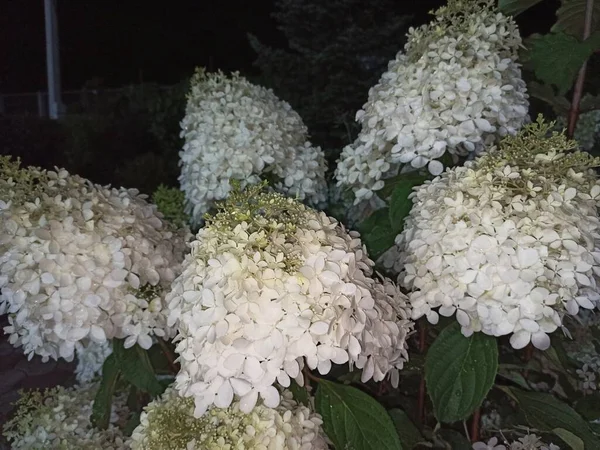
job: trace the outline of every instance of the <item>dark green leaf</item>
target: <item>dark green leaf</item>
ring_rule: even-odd
[[[358,389],[349,386],[321,380],[318,385],[315,401],[317,412],[322,415],[324,431],[337,449],[368,450],[401,450],[402,448],[392,420],[386,411],[378,402]]]
[[[561,6],[557,11],[557,21],[552,28],[552,32],[563,32],[579,39],[583,39],[583,34],[586,12],[587,0],[561,0]],[[599,30],[600,24],[600,3],[596,0],[594,3],[592,19],[592,33]]]
[[[583,441],[586,449],[600,449],[600,440],[596,437],[586,421],[572,408],[568,405],[560,401],[550,394],[524,391],[514,388],[504,388],[503,390],[513,397],[519,403],[519,408],[525,415],[530,425],[543,432],[555,432],[555,429],[563,429],[573,434]]]
[[[566,443],[574,450],[585,450],[585,446],[583,441],[578,437],[572,433],[562,428],[556,428],[552,431]]]
[[[142,391],[150,393],[153,397],[159,395],[163,392],[163,388],[157,379],[151,364],[146,350],[143,349],[137,344],[130,348],[125,349],[123,345],[123,340],[119,340],[115,339],[113,343],[113,351],[118,365],[125,379]]]
[[[95,397],[91,417],[92,424],[99,429],[105,429],[108,427],[111,413],[112,400],[120,374],[120,371],[114,354],[110,354],[105,361],[102,368],[102,376],[98,390]]]
[[[402,184],[408,182],[412,182],[413,186],[416,186],[421,184],[426,180],[432,177],[425,171],[421,171],[419,172],[401,173],[395,176],[385,180],[385,184],[383,188],[378,192],[379,197],[385,200],[390,197],[399,184]]]
[[[498,9],[505,14],[508,15],[516,16],[520,14],[541,1],[542,0],[499,0],[498,5]]]
[[[400,233],[404,226],[404,219],[410,212],[414,202],[408,197],[412,192],[414,187],[422,184],[427,178],[425,177],[408,177],[405,179],[398,183],[392,193],[389,206],[389,218],[391,226],[395,232]]]
[[[583,64],[594,52],[599,41],[600,33],[583,42],[574,37],[561,32],[562,33],[552,33],[541,36],[536,36],[529,41],[529,57],[537,77],[542,81],[557,87],[559,95],[563,95],[572,87],[574,80]],[[557,70],[558,66],[562,70]]]
[[[337,380],[343,382],[344,384],[348,384],[359,383],[361,380],[362,374],[362,370],[354,368],[355,369],[351,372],[346,373],[338,377],[337,376]]]
[[[297,402],[301,403],[306,406],[310,405],[309,404],[309,395],[306,387],[299,386],[293,379],[289,388],[294,398]]]
[[[389,212],[388,207],[377,211],[362,223],[358,227],[363,241],[367,247],[371,258],[376,259],[387,250],[393,246],[397,233],[391,226],[389,218]]]
[[[133,412],[130,417],[125,426],[123,429],[123,433],[127,436],[131,436],[131,435],[135,428],[139,425],[141,413],[139,412]]]
[[[588,421],[592,421],[600,419],[600,393],[594,393],[590,395],[587,395],[576,402],[575,406],[575,410]]]
[[[453,422],[465,419],[482,403],[494,382],[498,367],[498,352],[496,339],[482,333],[476,333],[468,338],[462,335],[459,323],[453,322],[441,332],[430,348],[426,356],[425,369],[425,377],[428,390],[434,406],[434,412],[437,419],[442,422]]]
[[[391,409],[389,413],[396,428],[403,449],[410,450],[414,448],[417,444],[423,440],[422,435],[404,411],[400,409]]]

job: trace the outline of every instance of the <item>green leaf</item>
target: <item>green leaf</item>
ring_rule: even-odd
[[[469,338],[463,336],[460,330],[460,325],[454,321],[441,332],[430,348],[426,356],[425,369],[425,377],[428,390],[433,403],[435,417],[442,422],[454,422],[465,419],[482,403],[494,382],[498,367],[498,352],[496,339],[482,333],[475,333]]]
[[[395,426],[397,432],[400,438],[400,441],[404,450],[412,450],[419,442],[423,441],[422,435],[404,411],[400,409],[391,409],[389,413]]]
[[[556,428],[552,431],[566,443],[574,450],[585,450],[584,442],[578,437],[572,433],[562,428]]]
[[[576,402],[575,406],[575,410],[588,421],[592,421],[600,419],[600,393],[594,393],[590,395],[587,395]]]
[[[563,429],[581,439],[585,445],[585,449],[596,449],[600,448],[600,440],[596,437],[586,421],[572,408],[568,405],[560,401],[550,394],[535,392],[522,391],[520,389],[504,387],[503,390],[508,393],[517,401],[519,408],[525,415],[530,425],[535,428],[543,432],[552,432],[556,433],[555,429]],[[562,439],[563,437],[557,434]]]
[[[124,340],[115,339],[113,342],[113,351],[118,365],[125,379],[142,391],[147,392],[154,396],[160,395],[164,390],[162,386],[157,379],[149,359],[147,351],[143,349],[137,344],[130,348],[125,349],[123,345]]]
[[[498,5],[498,9],[503,13],[507,15],[517,16],[518,15],[540,2],[542,0],[499,0]]]
[[[136,427],[140,424],[140,420],[141,414],[140,412],[133,412],[125,425],[123,429],[123,433],[127,436],[131,436],[131,435]]]
[[[360,450],[401,450],[402,447],[391,418],[383,407],[376,401],[368,395],[357,389],[347,385],[338,384],[322,379],[318,384],[315,402],[317,411],[323,418],[323,429],[336,448],[341,450],[345,449]]]
[[[391,226],[395,232],[400,233],[404,226],[404,219],[410,212],[413,206],[413,200],[408,198],[412,192],[414,187],[422,184],[428,177],[420,176],[418,177],[409,177],[397,183],[395,188],[391,196],[389,207],[389,218]]]
[[[367,247],[369,255],[372,259],[376,259],[387,250],[393,246],[396,237],[398,233],[392,228],[389,218],[389,209],[385,208],[377,211],[358,226],[358,229],[361,234],[361,238]]]
[[[529,41],[529,57],[537,77],[542,81],[557,87],[560,95],[564,95],[571,88],[578,73],[583,64],[594,52],[600,40],[600,34],[596,34],[583,42],[570,35],[561,32],[534,36]]]
[[[120,375],[120,371],[114,354],[110,354],[105,361],[102,368],[102,376],[99,387],[94,400],[91,418],[92,423],[96,428],[105,429],[108,427],[111,413],[112,400]]]
[[[561,0],[561,7],[556,11],[557,21],[551,29],[552,32],[563,32],[579,39],[583,38],[584,25],[586,12],[587,0]],[[600,23],[600,2],[596,0],[593,7],[592,24],[591,32],[599,31]]]
[[[430,174],[425,170],[421,170],[421,171],[405,173],[401,173],[393,177],[384,180],[385,184],[383,188],[378,192],[378,196],[384,200],[388,199],[399,184],[405,183],[408,181],[412,181],[414,186],[420,185],[426,180],[431,178]],[[450,164],[444,164],[445,166]]]
[[[306,387],[299,386],[296,382],[292,380],[289,388],[294,398],[297,402],[301,403],[306,406],[310,405],[309,404],[309,395]]]

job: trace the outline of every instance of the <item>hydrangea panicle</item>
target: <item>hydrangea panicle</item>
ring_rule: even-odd
[[[495,0],[449,0],[448,5],[437,10],[433,21],[417,29],[410,29],[404,52],[399,52],[379,81],[369,92],[368,101],[357,114],[357,121],[361,123],[362,129],[356,141],[343,150],[336,171],[337,183],[353,187],[357,203],[370,198],[383,187],[385,179],[397,174],[400,169],[415,170],[426,166],[433,175],[439,175],[444,168],[440,158],[448,152],[454,159],[472,152],[479,152],[500,137],[516,133],[527,120],[528,99],[517,58],[521,40],[514,20],[495,11]]]
[[[511,335],[510,342],[514,348],[523,348],[530,342],[539,349],[547,349],[550,344],[549,334],[562,326],[564,314],[576,315],[581,308],[593,309],[600,298],[598,279],[600,272],[600,241],[598,211],[600,184],[593,168],[600,166],[600,159],[575,150],[577,144],[556,132],[549,134],[551,127],[540,119],[517,135],[506,138],[494,149],[462,167],[448,169],[443,174],[419,187],[412,193],[413,207],[395,246],[383,259],[384,264],[400,273],[399,280],[410,292],[413,320],[425,315],[433,324],[438,321],[438,313],[447,316],[455,315],[465,335],[480,331],[494,336]]]
[[[311,412],[308,408],[298,404],[293,400],[290,392],[284,392],[281,404],[275,408],[268,408],[263,405],[256,405],[250,413],[241,412],[239,401],[225,408],[210,407],[204,416],[197,419],[194,415],[194,401],[189,398],[181,398],[174,389],[168,389],[161,398],[154,401],[145,407],[140,419],[140,425],[132,432],[132,450],[217,450],[225,449],[246,450],[264,449],[269,450],[291,449],[298,450],[326,450],[328,447],[321,429],[322,420],[319,415]]]
[[[273,178],[275,188],[284,193],[317,204],[326,201],[325,162],[324,154],[320,148],[311,146],[308,140],[308,132],[300,117],[289,104],[278,99],[271,90],[252,84],[236,72],[229,77],[221,73],[210,74],[199,68],[192,79],[185,117],[182,122],[182,136],[185,140],[184,148],[180,153],[181,174],[179,179],[185,195],[185,212],[189,214],[194,225],[201,223],[202,217],[212,206],[215,201],[225,199],[231,190],[230,180],[237,180],[243,184],[255,184],[265,178]]]
[[[168,228],[155,210],[135,189],[118,189],[96,185],[63,169],[48,171],[33,167],[21,168],[20,162],[0,157],[0,313],[9,313],[9,326],[5,328],[13,345],[22,346],[27,355],[39,354],[44,359],[61,357],[68,360],[73,358],[76,345],[101,345],[113,337],[125,339],[127,347],[138,343],[146,349],[152,344],[151,336],[171,335],[171,330],[167,328],[163,302],[164,289],[174,279],[186,249],[187,231]]]
[[[302,370],[305,365],[326,375],[334,364],[348,363],[362,369],[362,379],[380,381],[389,374],[394,385],[398,385],[398,371],[407,359],[406,338],[412,327],[404,295],[389,280],[372,278],[373,262],[369,259],[357,233],[347,231],[335,220],[280,194],[264,192],[260,184],[243,192],[234,191],[214,216],[208,216],[205,227],[200,230],[185,261],[182,275],[176,279],[167,298],[171,312],[168,324],[178,324],[177,348],[181,369],[175,382],[181,396],[196,398],[196,415],[201,415],[212,405],[223,408],[230,405],[235,395],[240,398],[240,409],[245,412],[251,411],[260,396],[267,407],[276,407],[280,397],[274,383],[288,387],[292,378],[303,384]]]
[[[115,450],[130,450],[129,440],[121,430],[128,418],[129,411],[126,405],[126,395],[117,395],[113,400],[113,408],[108,427],[104,431],[92,427],[91,418],[94,398],[99,384],[84,384],[71,388],[57,387],[44,392],[32,391],[24,393],[17,402],[15,416],[3,426],[3,434],[10,442],[12,450],[40,449]]]

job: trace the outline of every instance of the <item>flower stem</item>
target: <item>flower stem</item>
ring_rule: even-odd
[[[569,113],[567,135],[569,138],[573,138],[580,111],[580,105],[583,94],[584,85],[587,68],[587,59],[580,69],[575,84],[573,96]],[[594,0],[587,0],[586,5],[584,28],[582,40],[588,39],[591,33],[593,9],[594,7]]]
[[[479,433],[481,414],[481,410],[482,409],[478,408],[474,411],[472,419],[470,436],[472,444],[473,443],[479,441]]]
[[[302,370],[305,377],[308,379],[317,383],[320,382],[320,378],[318,377],[317,377],[311,373],[307,366],[304,366],[303,370]]]

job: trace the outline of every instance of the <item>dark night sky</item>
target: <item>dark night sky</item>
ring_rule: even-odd
[[[198,65],[210,66],[214,69],[251,71],[254,54],[247,41],[246,33],[250,32],[258,36],[263,42],[277,46],[285,46],[285,40],[271,17],[274,0],[177,0],[152,2],[135,0],[58,0],[58,13],[61,65],[63,89],[79,89],[85,81],[95,77],[102,79],[105,86],[112,87],[139,82],[141,76],[144,81],[154,81],[166,84],[175,83],[189,74]],[[0,92],[30,92],[45,89],[46,80],[43,0],[0,0]],[[423,23],[429,10],[446,2],[442,0],[398,0],[398,7],[415,16],[415,24]],[[532,31],[544,31],[552,17],[547,14],[540,16],[538,10],[519,20],[526,34]]]

